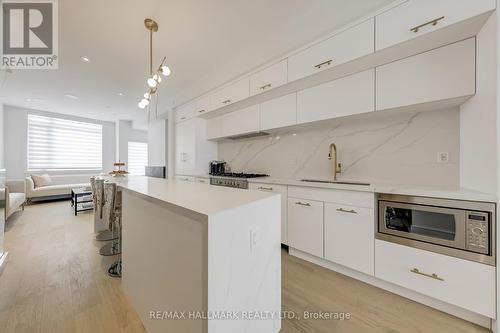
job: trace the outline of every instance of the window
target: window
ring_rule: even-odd
[[[129,141],[128,144],[128,172],[133,175],[145,175],[145,168],[148,163],[148,143]]]
[[[102,170],[102,125],[93,123],[89,123],[58,118],[28,114],[28,170]]]

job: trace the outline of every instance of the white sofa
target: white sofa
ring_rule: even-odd
[[[5,190],[1,189],[5,194],[5,200],[6,204],[5,211],[5,220],[7,220],[12,214],[20,209],[24,211],[24,206],[26,202],[25,187],[25,182],[22,180],[7,180]]]
[[[71,188],[90,187],[90,178],[94,175],[86,174],[84,175],[49,175],[52,181],[52,185],[37,187],[36,188],[31,176],[25,178],[26,188],[26,196],[28,202],[54,199],[69,198],[71,195]]]

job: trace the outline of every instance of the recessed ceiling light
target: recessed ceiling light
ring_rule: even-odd
[[[118,93],[119,96],[123,96],[124,94],[121,92]]]
[[[44,100],[41,98],[26,98],[26,101],[29,102],[41,102]]]
[[[74,100],[78,99],[78,97],[74,95],[70,94],[64,94],[64,96],[71,99],[76,99]]]
[[[81,56],[83,57],[81,57],[82,61],[87,62],[87,63],[91,61],[90,60],[88,57]]]
[[[295,136],[298,134],[294,133],[291,135]]]

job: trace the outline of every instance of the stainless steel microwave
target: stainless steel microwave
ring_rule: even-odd
[[[495,217],[496,205],[492,203],[469,201],[385,194],[378,194],[378,229],[376,238],[431,251],[491,265],[495,265]]]

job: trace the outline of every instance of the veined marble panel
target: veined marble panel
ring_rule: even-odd
[[[459,187],[459,112],[458,107],[439,111],[371,114],[325,122],[290,130],[270,136],[237,141],[224,141],[219,144],[219,159],[227,161],[233,171],[264,172],[274,177],[298,179],[305,178],[332,178],[331,164],[328,159],[329,145],[334,142],[337,146],[339,162],[342,162],[342,173],[337,177],[342,180],[352,180],[405,185],[424,185],[448,187]],[[437,152],[449,152],[449,163],[437,163]]]

